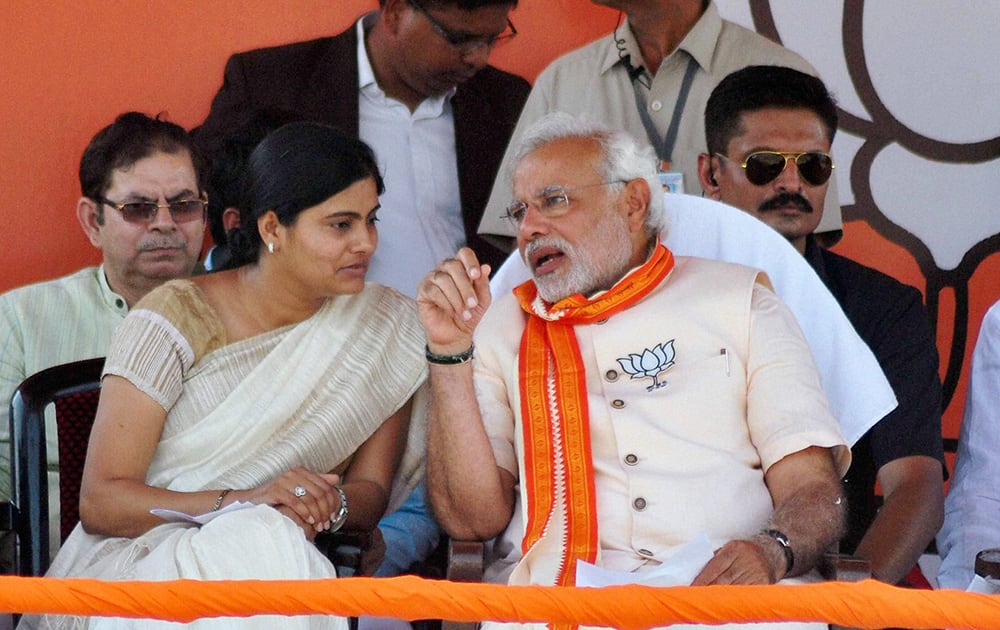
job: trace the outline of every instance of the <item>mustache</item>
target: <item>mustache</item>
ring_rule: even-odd
[[[151,251],[161,249],[184,249],[186,246],[186,240],[182,238],[159,237],[144,241],[139,244],[137,249],[141,252],[146,251]]]
[[[802,195],[795,193],[783,192],[765,201],[759,206],[758,211],[762,213],[791,205],[795,205],[802,213],[813,213],[813,208],[810,202]]]
[[[526,266],[530,267],[530,256],[537,250],[544,247],[553,247],[561,250],[566,254],[572,253],[572,245],[564,239],[560,237],[553,237],[540,237],[526,244],[523,251],[522,259]]]

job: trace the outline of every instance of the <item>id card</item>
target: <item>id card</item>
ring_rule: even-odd
[[[670,171],[659,171],[658,176],[664,191],[672,193],[681,194],[685,193],[684,184],[684,177],[682,172]]]

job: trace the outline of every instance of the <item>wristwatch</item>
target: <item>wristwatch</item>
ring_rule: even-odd
[[[342,528],[348,517],[348,502],[346,494],[341,485],[337,484],[335,488],[339,495],[341,503],[340,507],[336,515],[332,521],[330,527],[327,531],[332,533],[337,531]]]
[[[781,547],[785,557],[786,565],[785,574],[789,573],[794,565],[794,554],[788,537],[780,531],[775,529],[764,529],[760,533],[775,540]]]

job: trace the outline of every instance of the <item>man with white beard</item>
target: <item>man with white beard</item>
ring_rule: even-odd
[[[826,401],[809,351],[790,313],[772,292],[764,274],[746,267],[673,255],[658,239],[664,215],[653,154],[624,132],[562,114],[550,114],[526,131],[516,152],[510,220],[517,226],[518,247],[533,278],[491,306],[486,267],[466,248],[431,272],[419,287],[418,302],[427,334],[433,402],[428,437],[428,482],[432,504],[444,528],[456,539],[487,539],[502,533],[517,553],[509,584],[574,585],[578,561],[639,574],[659,567],[687,543],[705,533],[716,552],[695,578],[694,584],[765,584],[806,573],[842,531],[844,511],[839,480],[851,457]]]

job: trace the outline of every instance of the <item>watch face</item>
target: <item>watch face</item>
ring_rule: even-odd
[[[977,553],[974,566],[976,575],[984,578],[995,579],[1000,579],[1000,548],[984,549]]]
[[[778,530],[768,529],[761,532],[761,533],[774,539],[780,545],[785,556],[786,564],[786,573],[790,572],[794,564],[794,554],[788,537]]]

